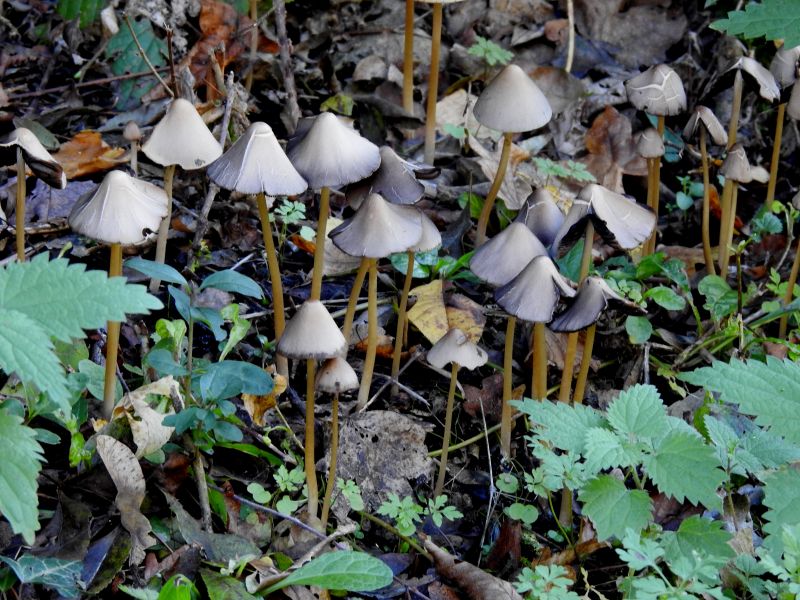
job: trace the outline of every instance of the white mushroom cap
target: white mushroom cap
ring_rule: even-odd
[[[698,127],[705,127],[713,142],[720,146],[726,146],[728,141],[727,131],[713,112],[707,106],[697,105],[683,131],[683,137],[687,139],[691,138],[697,133]]]
[[[67,179],[62,167],[50,154],[44,147],[33,132],[26,128],[21,127],[16,129],[0,142],[0,149],[9,149],[0,153],[0,164],[13,164],[16,160],[15,153],[10,151],[18,147],[21,151],[26,165],[30,168],[34,175],[52,187],[59,189],[64,189],[67,183]],[[17,176],[25,177],[24,173]]]
[[[727,179],[740,183],[748,183],[752,181],[752,176],[750,164],[742,144],[737,142],[728,151],[727,155],[720,168],[720,173]]]
[[[497,287],[504,285],[518,275],[533,258],[543,255],[547,255],[547,250],[541,242],[523,223],[513,222],[500,233],[496,235],[476,250],[470,261],[470,268],[475,275],[492,286]]]
[[[335,357],[345,348],[346,344],[344,337],[328,311],[320,301],[312,300],[306,300],[288,323],[277,345],[277,353],[292,359],[313,359],[320,360]]]
[[[576,293],[569,281],[561,275],[556,266],[550,258],[545,256],[540,256],[533,259],[518,276],[495,292],[495,298],[499,306],[508,313],[528,322],[537,322],[546,323],[551,321],[559,300],[561,296],[573,297]]]
[[[344,358],[338,356],[333,358],[326,360],[317,373],[315,381],[315,387],[317,391],[331,394],[347,392],[359,388],[359,382],[357,374]]]
[[[264,193],[271,196],[287,195],[298,195],[307,189],[306,182],[295,169],[284,152],[272,130],[266,123],[256,122],[251,124],[242,136],[221,156],[210,165],[207,170],[209,178],[222,188],[248,194]]]
[[[442,244],[442,239],[441,234],[436,226],[431,219],[421,211],[419,212],[422,229],[421,237],[417,242],[407,250],[416,253],[423,252],[427,252],[436,248]]]
[[[301,140],[290,145],[288,155],[293,165],[304,178],[312,189],[319,189],[323,187],[338,187],[364,179],[380,167],[380,155],[378,147],[361,136],[353,129],[344,124],[332,113],[324,112],[315,118]]]
[[[800,120],[800,87],[796,82],[792,86],[791,94],[787,103],[786,112],[789,117],[794,120]]]
[[[503,69],[487,86],[476,101],[473,111],[476,120],[483,125],[492,129],[503,132],[523,132],[541,128],[552,119],[552,110],[546,97],[529,76],[518,65],[510,64]]]
[[[427,353],[427,361],[436,368],[443,368],[450,363],[455,363],[462,367],[472,370],[485,364],[488,360],[488,355],[484,350],[471,341],[461,329],[455,328],[449,330],[443,337],[439,339]]]
[[[759,95],[766,100],[772,102],[780,98],[780,89],[776,80],[772,73],[756,60],[747,56],[742,56],[735,61],[725,72],[729,72],[737,69],[746,73],[752,77],[759,87]]]
[[[666,65],[661,64],[653,66],[624,83],[629,102],[638,109],[654,115],[672,116],[686,110],[687,100],[683,84],[677,73]]]
[[[637,140],[637,151],[642,157],[647,159],[654,158],[658,158],[664,155],[665,151],[663,140],[657,129],[651,127],[646,129],[639,133]]]
[[[630,314],[640,314],[644,312],[637,305],[620,296],[600,277],[588,277],[581,284],[575,297],[570,306],[563,312],[558,315],[550,322],[549,327],[552,331],[561,332],[574,332],[588,327],[597,321],[610,302]]]
[[[771,62],[769,70],[775,78],[779,86],[786,87],[794,83],[797,78],[797,73],[798,61],[800,61],[800,46],[788,48],[784,46],[777,50]]]
[[[108,173],[95,191],[84,196],[76,202],[69,217],[69,223],[72,229],[81,234],[105,243],[128,245],[138,243],[145,239],[147,231],[157,231],[162,220],[167,214],[167,195],[160,187],[132,177],[119,170],[113,170]]]
[[[178,165],[185,170],[194,170],[202,168],[222,155],[222,148],[209,130],[202,118],[192,103],[182,98],[176,98],[170,105],[165,115],[154,128],[149,139],[142,145],[142,150],[149,159],[162,166]]]

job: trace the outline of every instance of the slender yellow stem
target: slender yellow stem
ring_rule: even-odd
[[[121,322],[109,321],[107,325],[106,356],[104,383],[103,417],[110,420],[116,399],[116,370]],[[110,251],[109,277],[121,276],[122,271],[122,253],[120,244],[111,244]]]
[[[794,296],[794,288],[798,278],[798,274],[800,271],[800,241],[798,241],[795,257],[792,266],[783,300],[784,306],[788,305],[792,300]],[[787,333],[789,315],[785,314],[780,318],[779,333],[779,338],[785,338]]]
[[[770,174],[765,202],[766,210],[771,210],[771,206],[774,200],[777,180],[777,175],[779,166],[782,137],[785,115],[786,103],[780,103],[778,109],[770,168]]]
[[[322,187],[320,195],[320,200],[319,215],[315,243],[315,249],[313,265],[312,281],[309,300],[320,300],[321,296],[322,277],[324,266],[324,249],[326,237],[326,228],[329,210],[330,189],[327,187]]]
[[[26,188],[26,168],[21,148],[17,147],[17,175],[16,196],[15,219],[15,227],[16,249],[17,259],[21,262],[25,262],[25,210]]]
[[[596,324],[592,324],[587,330],[584,343],[584,347],[580,370],[576,380],[575,389],[573,397],[574,403],[578,404],[582,403],[585,394],[585,390],[588,377],[588,373],[591,361],[596,329]]]
[[[131,142],[130,159],[130,168],[132,172],[134,177],[138,177],[138,142],[135,140]]]
[[[414,66],[413,61],[414,55],[413,51],[414,47],[414,0],[405,0],[406,4],[405,17],[404,44],[403,81],[403,107],[406,113],[413,115],[413,74]]]
[[[434,490],[434,499],[443,493],[449,449],[449,444],[451,435],[452,421],[452,417],[457,379],[457,373],[459,369],[459,365],[453,361],[451,368],[451,378],[446,408],[445,423],[443,437],[442,449],[437,479]]]
[[[275,341],[279,341],[285,328],[284,302],[281,276],[277,254],[272,235],[272,227],[270,222],[266,198],[263,192],[257,195],[257,200],[263,239],[265,246],[271,285],[275,335]],[[278,373],[284,377],[288,377],[288,360],[284,356],[276,355],[276,364]]]
[[[392,380],[396,380],[399,374],[400,362],[402,352],[407,310],[408,297],[412,282],[414,262],[414,251],[407,251],[407,268],[398,309],[398,318],[393,355],[391,373]],[[398,386],[393,384],[391,390],[392,397],[398,393]]]
[[[308,516],[313,519],[317,517],[319,498],[318,485],[315,467],[315,384],[316,363],[315,359],[307,359],[306,363],[307,367],[306,378],[307,387],[306,394],[305,432],[304,447],[304,463],[308,496],[307,501],[307,508]]]
[[[435,156],[436,116],[436,107],[438,95],[438,85],[443,9],[443,4],[439,2],[433,4],[432,15],[432,40],[428,89],[424,151],[424,162],[433,165]]]
[[[376,356],[377,344],[377,259],[369,258],[368,306],[368,336],[367,351],[364,363],[357,404],[357,410],[363,410],[368,402]]]
[[[344,323],[342,331],[347,343],[346,349],[349,346],[352,334],[352,329],[357,303],[369,265],[368,259],[362,258],[352,286],[345,315]]]
[[[513,376],[513,369],[512,365],[514,336],[516,321],[516,316],[508,316],[505,342],[503,368],[503,391],[501,415],[501,431],[500,435],[501,443],[501,456],[506,459],[511,459],[511,440],[512,418],[513,409],[510,404],[512,398]]]
[[[155,262],[162,264],[165,262],[167,241],[171,221],[173,198],[173,182],[176,165],[170,165],[165,167],[163,176],[164,190],[167,196],[167,214],[160,224],[157,238],[155,258]],[[161,281],[160,279],[152,279],[150,283],[150,292],[155,293],[158,291]]]
[[[736,182],[732,182],[730,197],[730,203],[729,220],[726,229],[727,237],[726,244],[726,248],[731,248],[733,240],[733,236],[735,229],[735,221],[737,212],[738,190],[740,185]],[[727,273],[727,264],[726,269],[721,271],[724,277]]]
[[[496,174],[482,208],[477,225],[476,243],[476,247],[482,245],[486,240],[486,232],[495,202],[498,193],[502,185],[508,165],[512,143],[512,133],[504,133],[503,140],[503,144]]]
[[[331,409],[332,413],[331,430],[330,462],[326,488],[323,500],[321,515],[322,528],[324,532],[327,525],[333,489],[335,486],[335,482],[337,466],[339,438],[338,425],[338,414],[339,394],[337,390],[333,397]]]
[[[723,187],[721,199],[721,208],[718,262],[721,277],[727,278],[730,253],[728,242],[729,237],[728,228],[730,223],[731,203],[731,199],[735,183],[727,178]]]
[[[652,203],[651,206],[657,218],[659,214],[660,196],[660,179],[661,159],[656,157],[653,161]],[[660,114],[657,118],[657,129],[660,136],[663,140],[665,128],[665,116]],[[657,226],[649,241],[647,254],[651,254],[655,252],[657,237]]]
[[[700,134],[700,147],[704,189],[702,213],[702,231],[703,251],[707,274],[713,275],[716,274],[713,258],[710,237],[710,193],[711,189],[710,185],[709,164],[707,149],[707,135],[705,127],[701,127]]]
[[[534,323],[533,330],[533,373],[532,390],[534,399],[545,399],[547,394],[547,376],[548,360],[546,338],[546,327],[544,323]]]
[[[740,70],[736,70],[733,88],[733,96],[731,112],[731,118],[729,124],[727,149],[730,149],[736,143],[738,132],[738,124],[740,116],[743,90],[743,79]]]
[[[245,86],[247,91],[250,92],[252,88],[257,53],[259,33],[258,26],[258,11],[257,0],[249,0],[249,8],[250,18],[253,22],[250,43],[250,53],[249,57],[250,63],[250,68],[246,80]]]
[[[658,163],[659,158],[646,158],[648,174],[647,179],[648,183],[647,188],[647,205],[655,212],[657,217],[657,209],[656,166]],[[654,242],[656,234],[655,228],[654,231],[644,244],[643,255],[648,255],[653,252]]]

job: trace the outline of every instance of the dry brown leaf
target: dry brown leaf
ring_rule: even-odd
[[[245,409],[255,424],[261,426],[265,426],[265,417],[267,412],[276,406],[278,397],[287,389],[288,383],[286,377],[272,371],[270,374],[273,380],[273,388],[269,394],[265,395],[256,395],[243,393],[241,396]]]
[[[78,133],[69,141],[61,145],[59,151],[53,154],[53,158],[60,163],[68,179],[72,179],[78,177],[109,170],[127,161],[126,150],[122,148],[109,146],[103,139],[99,132],[89,130],[85,130]]]
[[[342,220],[334,217],[329,217],[326,223],[326,241],[324,251],[324,257],[323,276],[335,276],[350,273],[358,269],[361,261],[361,258],[348,255],[335,246],[331,240],[329,235],[332,230],[343,222]]]
[[[128,420],[137,450],[134,456],[138,459],[160,450],[169,440],[174,431],[174,427],[164,426],[162,422],[165,415],[175,413],[171,409],[166,413],[162,413],[152,408],[146,400],[148,394],[177,398],[181,397],[180,387],[177,381],[170,375],[137,389],[125,395],[114,409],[113,417],[117,418],[124,415]]]
[[[607,106],[603,112],[595,118],[585,137],[586,150],[590,153],[584,160],[588,169],[596,178],[599,184],[623,194],[622,175],[647,176],[646,160],[638,154],[632,135],[632,126],[630,120],[611,106]]]
[[[447,134],[444,130],[444,125],[452,125],[465,128],[472,132],[480,130],[483,138],[494,132],[484,127],[482,127],[474,117],[472,109],[478,97],[470,94],[464,89],[460,89],[443,98],[437,102],[436,111],[436,123],[437,131],[442,134]]]
[[[529,184],[515,177],[517,165],[530,158],[530,152],[512,143],[511,151],[508,166],[498,196],[502,198],[506,207],[512,210],[519,210],[533,189]],[[492,181],[497,171],[502,150],[502,144],[498,143],[494,151],[491,151],[480,143],[474,136],[468,135],[470,147],[479,157],[477,161],[487,179]]]

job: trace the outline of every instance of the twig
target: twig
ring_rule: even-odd
[[[422,355],[421,351],[417,350],[413,354],[402,368],[398,372],[396,380],[388,376],[386,382],[380,387],[368,402],[366,406],[370,406],[388,386],[396,382],[401,389],[408,390],[406,386],[401,385],[397,380],[418,357]],[[429,406],[429,402],[423,398],[423,401],[426,406]]]
[[[36,97],[52,93],[58,93],[71,90],[94,86],[102,86],[112,82],[154,75],[152,70],[138,72],[111,76],[73,84],[69,84],[42,89],[36,91],[10,95],[8,98],[9,102]],[[160,67],[155,71],[167,71],[169,67]]]
[[[290,46],[286,26],[286,9],[284,0],[274,0],[273,5],[275,13],[275,22],[279,48],[279,60],[281,72],[284,80],[284,86],[287,96],[287,101],[283,112],[285,125],[289,134],[293,134],[301,115],[297,98],[297,93],[291,59]]]
[[[208,490],[208,484],[206,479],[202,456],[200,451],[194,443],[190,436],[187,433],[183,438],[184,443],[193,456],[192,463],[198,491],[198,498],[201,509],[201,521],[203,530],[210,532],[212,531],[212,515],[210,505]]]
[[[129,15],[125,12],[124,18],[142,58],[147,65],[151,72],[157,79],[171,97],[175,98],[175,93],[159,74],[149,59],[138,38],[132,25]]]

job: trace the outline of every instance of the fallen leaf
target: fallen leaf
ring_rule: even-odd
[[[516,569],[521,558],[521,538],[522,522],[511,519],[504,519],[501,525],[499,534],[486,560],[486,566],[492,571]]]
[[[139,388],[125,395],[114,409],[113,418],[120,418],[124,415],[129,422],[134,441],[137,447],[135,455],[137,459],[151,454],[161,449],[169,440],[174,431],[174,427],[164,426],[162,422],[165,416],[175,412],[170,408],[166,413],[161,413],[150,406],[146,398],[150,394],[172,398],[178,398],[182,396],[178,382],[170,375]]]
[[[586,149],[590,154],[583,159],[588,169],[595,177],[598,183],[614,191],[624,193],[622,182],[622,175],[647,176],[646,160],[638,154],[632,135],[632,126],[630,120],[611,106],[607,106],[603,112],[595,118],[585,137]]]
[[[102,138],[101,134],[95,131],[85,130],[78,133],[69,141],[61,145],[59,151],[53,154],[53,158],[60,163],[68,179],[72,179],[78,177],[109,170],[127,161],[126,150],[122,148],[109,146]]]
[[[326,240],[324,252],[324,257],[323,276],[335,276],[350,273],[358,269],[361,261],[361,257],[353,257],[341,251],[331,240],[329,235],[332,230],[343,222],[342,220],[334,217],[329,217],[326,223]]]
[[[449,328],[448,319],[443,297],[442,286],[442,280],[438,279],[426,284],[414,288],[409,292],[409,296],[416,299],[414,305],[408,310],[407,315],[409,322],[413,325],[433,344],[446,334]]]
[[[511,151],[507,168],[498,196],[502,198],[507,208],[518,211],[532,191],[531,185],[516,176],[516,169],[518,165],[530,157],[530,152],[512,143]],[[470,147],[479,157],[477,161],[487,179],[493,181],[497,171],[502,150],[502,143],[498,142],[495,148],[492,152],[473,136],[469,134],[469,141]]]
[[[481,131],[484,138],[489,133],[491,135],[492,131],[480,125],[473,115],[472,109],[478,97],[470,94],[465,89],[459,89],[438,101],[436,107],[436,127],[438,132],[445,135],[448,133],[444,129],[445,125],[449,125],[465,128],[472,132]]]
[[[446,300],[446,312],[448,327],[461,329],[469,338],[472,342],[477,343],[480,341],[486,321],[482,306],[469,298],[461,294],[456,293],[448,296]]]
[[[495,422],[499,422],[502,410],[502,397],[503,377],[502,373],[497,373],[482,379],[481,389],[467,384],[463,384],[465,399],[463,405],[464,410],[472,417],[481,419],[481,405],[487,421]]]
[[[244,393],[241,396],[245,409],[255,424],[261,426],[265,426],[265,417],[267,412],[276,406],[277,399],[287,388],[288,383],[286,377],[275,372],[270,373],[273,380],[273,389],[268,395],[256,395]]]
[[[555,115],[561,115],[568,112],[581,101],[586,92],[585,86],[581,80],[560,68],[544,66],[535,69],[531,75],[531,77],[545,95]]]
[[[62,218],[67,219],[74,205],[81,196],[94,190],[98,185],[93,181],[68,181],[66,188],[62,189],[53,188],[37,178],[33,191],[25,204],[26,220],[30,223],[36,221],[43,223]]]

